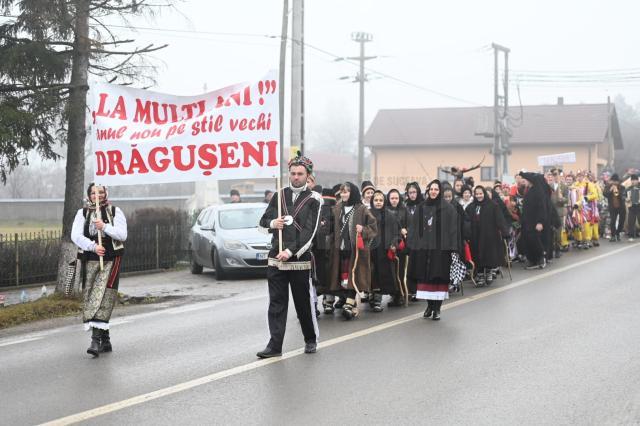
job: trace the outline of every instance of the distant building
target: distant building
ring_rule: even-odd
[[[371,176],[376,185],[385,189],[404,186],[406,182],[414,180],[424,185],[434,178],[452,179],[441,170],[453,166],[468,167],[476,164],[485,156],[482,167],[468,174],[478,183],[488,184],[492,182],[494,158],[490,152],[494,139],[476,134],[493,132],[493,107],[473,107],[468,108],[439,108],[379,110],[365,136],[365,145],[371,149]],[[614,104],[596,104],[565,105],[560,102],[556,105],[527,106],[510,108],[510,116],[514,118],[510,126],[513,134],[510,138],[509,174],[513,176],[520,170],[543,171],[538,165],[537,156],[575,152],[576,163],[560,165],[566,170],[588,170],[599,172],[608,165],[613,164],[614,151],[624,148]]]

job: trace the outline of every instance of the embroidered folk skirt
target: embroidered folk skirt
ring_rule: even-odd
[[[101,272],[99,261],[86,261],[83,314],[83,321],[86,329],[92,328],[109,329],[109,321],[114,307],[117,300],[119,277],[121,266],[121,257],[117,257],[109,261],[104,261],[104,267]]]

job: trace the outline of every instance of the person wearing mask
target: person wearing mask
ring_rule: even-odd
[[[626,196],[628,208],[628,241],[633,242],[637,237],[637,224],[640,217],[640,184],[638,179],[638,175],[634,174],[630,176],[630,185],[626,190]]]
[[[434,180],[427,187],[427,199],[419,205],[418,210],[412,218],[409,230],[409,243],[413,256],[409,263],[409,274],[417,284],[417,299],[427,299],[428,305],[424,313],[424,318],[431,318],[435,321],[439,320],[442,302],[449,297],[449,285],[451,281],[451,266],[460,249],[459,220],[456,209],[442,198],[442,186],[439,180]]]
[[[554,258],[560,258],[562,246],[564,242],[562,236],[563,229],[567,212],[566,209],[566,199],[564,196],[564,189],[557,181],[556,177],[557,173],[555,169],[546,173],[545,177],[551,190],[551,203],[558,218],[557,223],[558,226],[553,228],[552,243],[552,250]],[[567,240],[565,244],[569,244]]]
[[[614,173],[610,178],[602,194],[607,198],[609,212],[610,226],[610,242],[620,241],[620,235],[623,230],[626,217],[626,190],[620,182],[619,175]]]
[[[342,316],[348,320],[358,316],[359,312],[356,302],[356,292],[371,292],[371,271],[369,245],[377,234],[377,225],[375,219],[367,208],[362,203],[360,192],[355,184],[347,182],[340,186],[340,200],[333,209],[333,221],[334,225],[332,243],[332,251],[330,273],[330,288],[333,293],[341,293],[346,300],[342,308]]]
[[[584,231],[583,240],[588,245],[595,247],[599,247],[599,212],[598,208],[599,192],[596,185],[590,181],[588,174],[585,172],[580,171],[576,174],[577,181],[576,185],[579,189],[583,198],[582,209],[585,220],[583,230]]]

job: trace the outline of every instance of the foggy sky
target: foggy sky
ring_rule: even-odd
[[[349,38],[352,31],[366,31],[373,34],[375,40],[367,45],[367,54],[382,56],[366,63],[368,67],[419,86],[445,93],[469,102],[444,97],[385,78],[377,79],[374,74],[366,89],[366,122],[370,122],[379,108],[398,108],[491,105],[493,101],[493,55],[489,47],[492,41],[511,48],[510,69],[515,70],[568,71],[630,68],[640,66],[636,53],[640,36],[635,29],[640,8],[635,2],[625,1],[455,1],[440,2],[424,1],[307,0],[305,6],[305,42],[338,55],[357,56],[359,46]],[[194,94],[203,91],[205,84],[209,90],[262,75],[266,69],[278,67],[279,40],[259,37],[140,30],[135,36],[141,42],[170,43],[168,48],[154,54],[160,65],[155,90],[178,94]],[[218,32],[280,35],[282,1],[268,0],[222,1],[187,0],[176,5],[180,13],[165,11],[153,19],[143,18],[132,22],[135,26],[203,32]],[[333,59],[308,46],[305,51],[306,109],[308,131],[323,123],[323,116],[335,106],[356,118],[358,102],[357,85],[337,78],[357,73],[356,67]],[[523,104],[555,103],[558,96],[564,96],[566,103],[606,102],[607,95],[623,94],[632,105],[640,102],[640,88],[635,85],[589,85],[575,87],[520,87]],[[515,82],[511,83],[510,104],[518,104]],[[128,30],[119,30],[123,34],[132,35]]]

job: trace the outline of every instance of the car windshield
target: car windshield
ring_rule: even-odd
[[[258,225],[261,217],[265,210],[265,208],[247,208],[245,209],[237,209],[221,211],[219,213],[219,223],[221,228],[229,230],[248,228],[256,228]]]

